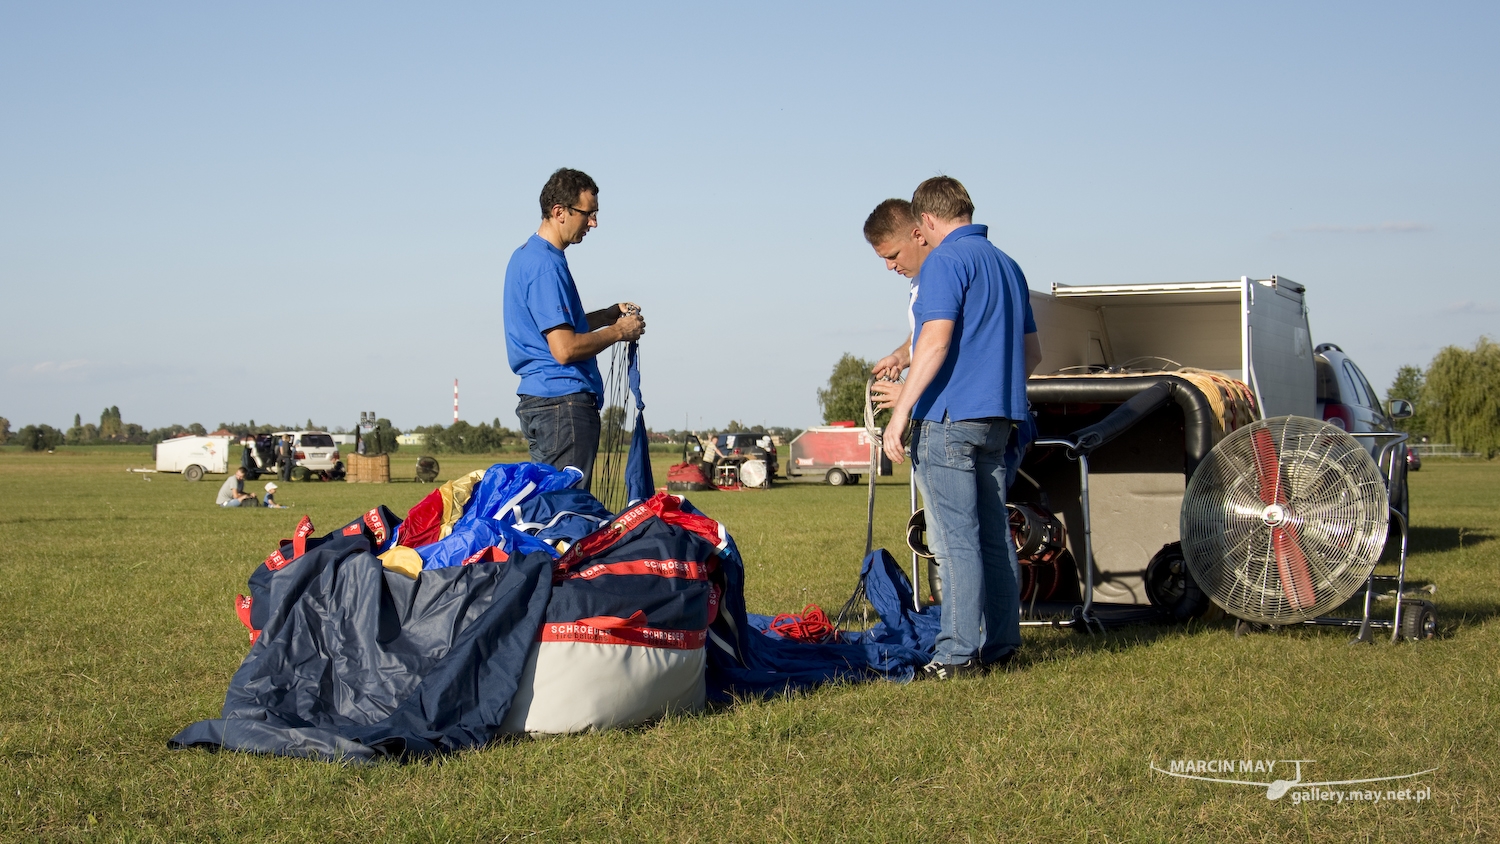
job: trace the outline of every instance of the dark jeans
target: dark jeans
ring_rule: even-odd
[[[557,397],[520,396],[517,412],[522,431],[527,438],[532,461],[560,468],[574,465],[584,476],[582,488],[588,490],[591,486],[593,468],[599,445],[601,426],[600,416],[593,394],[582,392]]]

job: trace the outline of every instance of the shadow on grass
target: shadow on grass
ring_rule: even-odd
[[[1443,552],[1477,546],[1494,540],[1496,535],[1484,530],[1462,527],[1413,526],[1409,530],[1408,553]],[[1393,532],[1387,543],[1387,551],[1395,550],[1399,545]]]
[[[1137,647],[1148,646],[1159,640],[1223,628],[1232,629],[1232,622],[1195,620],[1185,624],[1161,622],[1140,622],[1107,626],[1104,632],[1087,633],[1080,630],[1036,628],[1045,631],[1044,635],[1028,637],[1011,666],[1017,670],[1031,665],[1065,659],[1092,652],[1120,652]]]

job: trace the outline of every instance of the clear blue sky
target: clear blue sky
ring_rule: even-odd
[[[141,425],[255,420],[349,425],[370,409],[404,427],[450,420],[452,378],[462,380],[464,418],[514,423],[514,387],[501,332],[501,285],[507,257],[537,227],[539,186],[557,166],[584,168],[601,184],[601,228],[567,254],[587,306],[637,300],[649,318],[643,356],[648,421],[657,429],[742,422],[801,426],[819,421],[815,393],[842,351],[877,358],[905,336],[905,280],[884,270],[859,234],[870,207],[942,172],[966,183],[995,242],[1020,262],[1032,285],[1205,280],[1280,274],[1308,285],[1314,339],[1341,343],[1382,391],[1402,363],[1425,364],[1440,347],[1500,333],[1500,288],[1490,276],[1496,249],[1500,6],[1493,4],[845,4],[208,4],[0,3],[0,416],[64,427],[111,404]]]

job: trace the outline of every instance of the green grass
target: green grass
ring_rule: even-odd
[[[166,750],[165,739],[191,721],[215,716],[248,641],[230,606],[247,575],[306,512],[323,531],[380,502],[402,513],[431,487],[419,485],[290,484],[281,494],[290,511],[227,511],[213,508],[214,478],[193,485],[167,474],[148,482],[121,470],[147,462],[149,452],[115,447],[33,455],[0,448],[0,837],[11,840],[514,841],[524,840],[807,841],[867,840],[1328,841],[1486,840],[1500,827],[1500,627],[1500,464],[1434,462],[1413,476],[1414,578],[1435,584],[1444,637],[1425,643],[1350,647],[1341,631],[1305,628],[1235,639],[1228,625],[1130,628],[1102,637],[1034,630],[1015,670],[957,683],[829,687],[803,696],[751,703],[629,731],[504,743],[431,762],[353,767],[288,759]],[[836,610],[853,586],[863,542],[865,490],[797,484],[771,490],[697,494],[695,503],[730,527],[745,555],[752,611],[795,611],[811,600]],[[1219,757],[1315,759],[1309,778],[1344,779],[1438,768],[1427,804],[1294,805],[1252,789],[1171,779],[1148,771],[1148,762]],[[881,480],[877,544],[899,546],[907,492],[904,476]],[[444,455],[444,477],[487,464],[484,457]]]

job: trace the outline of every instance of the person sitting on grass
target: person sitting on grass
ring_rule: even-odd
[[[236,469],[234,475],[226,480],[217,493],[216,503],[222,507],[260,506],[255,496],[244,492],[245,469],[241,467]]]
[[[265,491],[262,506],[274,509],[287,509],[284,505],[276,503],[274,495],[279,486],[274,482],[268,482],[265,486]]]

